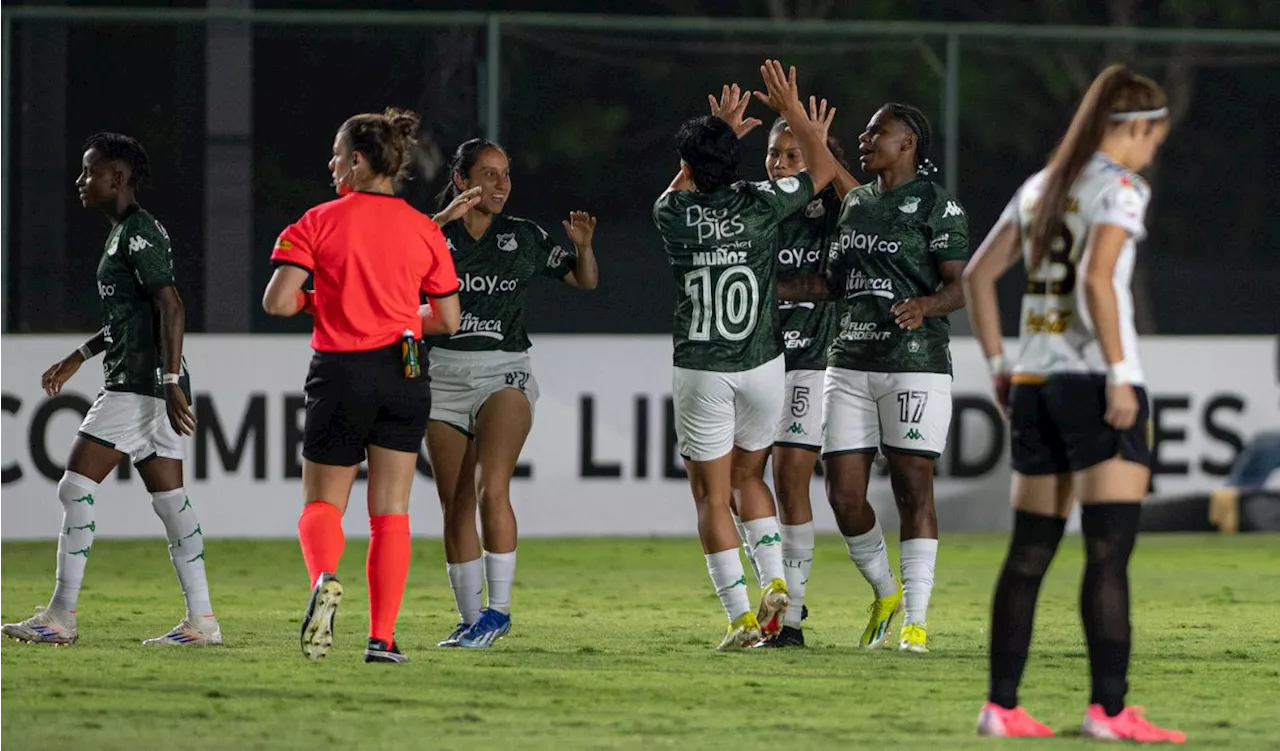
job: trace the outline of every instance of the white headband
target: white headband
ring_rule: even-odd
[[[1135,111],[1114,113],[1109,116],[1109,120],[1115,122],[1120,122],[1147,119],[1161,119],[1167,117],[1169,112],[1167,107],[1163,107],[1153,110]]]

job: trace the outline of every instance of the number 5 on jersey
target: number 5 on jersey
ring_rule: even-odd
[[[684,274],[684,290],[691,302],[693,308],[688,338],[692,341],[711,341],[714,332],[726,341],[742,341],[752,334],[757,321],[760,298],[759,284],[752,270],[745,266],[737,265],[721,269],[713,283],[712,268],[704,267]]]

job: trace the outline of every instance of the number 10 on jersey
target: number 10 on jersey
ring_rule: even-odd
[[[688,338],[692,341],[711,341],[713,327],[720,338],[729,341],[740,341],[747,338],[754,330],[757,321],[760,298],[759,284],[752,270],[745,266],[738,265],[724,268],[713,283],[711,267],[702,267],[684,274],[684,290],[692,305],[692,313]]]

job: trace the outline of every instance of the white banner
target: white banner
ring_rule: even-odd
[[[534,536],[692,534],[697,519],[675,447],[670,412],[670,338],[663,336],[542,336],[538,337],[531,355],[541,390],[534,426],[512,492],[522,534]],[[188,442],[186,484],[207,535],[223,537],[293,537],[301,501],[300,458],[304,398],[302,388],[311,350],[304,337],[191,335],[186,338],[186,355],[192,372],[199,430]],[[1156,443],[1156,491],[1163,494],[1206,490],[1219,485],[1243,442],[1260,429],[1280,425],[1280,390],[1277,386],[1275,340],[1267,337],[1148,339],[1143,342],[1143,361],[1150,380]],[[3,341],[3,477],[0,534],[5,540],[56,537],[61,515],[55,489],[81,418],[103,382],[98,360],[84,366],[59,397],[49,400],[39,388],[40,373],[83,341],[81,336],[4,336]],[[1007,529],[1007,430],[990,399],[985,364],[973,339],[961,338],[953,343],[955,420],[935,485],[942,529]],[[99,493],[98,534],[117,537],[157,537],[163,534],[141,482],[126,462]],[[439,536],[442,522],[424,453],[413,495],[414,535]],[[887,478],[875,477],[870,494],[886,529],[897,525]],[[368,534],[360,482],[344,524],[353,537]],[[816,521],[820,530],[836,529],[818,478],[812,486]]]

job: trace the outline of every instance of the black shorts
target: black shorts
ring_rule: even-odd
[[[1147,394],[1143,386],[1134,386],[1140,407],[1134,425],[1124,432],[1113,429],[1104,420],[1106,408],[1106,381],[1103,375],[1073,375],[1050,376],[1045,382],[1035,384],[1015,383],[1010,391],[1011,421],[1011,453],[1013,470],[1023,475],[1040,475],[1073,473],[1117,457],[1146,466],[1150,466],[1151,452],[1148,440],[1150,415]]]
[[[404,378],[400,347],[400,343],[379,349],[359,352],[318,352],[313,355],[305,387],[306,403],[303,455],[305,459],[319,464],[354,467],[365,459],[367,446],[373,445],[392,450],[417,453],[424,438],[431,402],[430,388],[425,361],[418,379]],[[420,347],[420,355],[425,355],[425,349]]]

